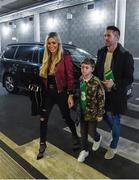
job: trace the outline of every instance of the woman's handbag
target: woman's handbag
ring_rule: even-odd
[[[39,86],[38,86],[34,84],[29,84],[28,88],[30,92],[31,91],[38,92],[39,90]]]

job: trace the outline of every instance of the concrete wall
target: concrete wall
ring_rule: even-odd
[[[92,9],[88,10],[88,4],[84,4],[58,10],[41,14],[40,17],[40,23],[41,41],[45,40],[47,34],[51,31],[58,31],[64,43],[68,43],[72,42],[73,44],[82,48],[92,53],[92,51],[95,55],[97,51],[102,45],[103,47],[103,34],[106,26],[110,24],[114,24],[115,15],[114,11],[115,7],[115,0],[105,0],[101,1],[96,1],[94,5],[94,9]],[[95,10],[102,12],[104,12],[104,19],[100,22],[96,22],[97,17],[93,17],[93,14]],[[56,23],[55,27],[51,28],[47,25],[47,19],[51,17],[57,19],[57,25]],[[67,13],[73,14],[72,15],[72,19],[67,19]]]
[[[138,10],[139,4],[139,0],[127,0],[127,4],[126,17],[126,22],[125,39],[125,47],[129,49],[132,53],[134,56],[135,57],[139,57],[139,8]]]
[[[1,49],[3,50],[6,45],[10,43],[23,42],[33,42],[34,40],[34,25],[33,21],[29,21],[29,17],[26,18],[18,19],[10,22],[12,22],[10,25],[9,22],[3,23],[1,25]],[[9,33],[6,35],[4,35],[3,30],[4,25],[9,27]],[[24,28],[21,24],[24,22],[25,24],[28,23],[28,27],[25,27],[25,29]],[[23,29],[26,30],[24,32]],[[16,36],[16,40],[15,38]]]
[[[115,0],[101,0],[99,1],[95,1],[93,9],[88,10],[88,4],[91,4],[89,3],[85,3],[78,5],[72,6],[43,13],[40,14],[40,40],[43,41],[45,40],[47,34],[51,31],[57,31],[60,35],[63,43],[71,43],[80,47],[92,53],[96,54],[99,47],[103,46],[103,34],[106,26],[110,24],[114,24],[115,18]],[[1,38],[1,42],[2,46],[1,49],[3,50],[5,46],[9,43],[20,42],[29,42],[34,41],[34,31],[33,29],[34,25],[34,21],[29,21],[28,17],[19,19],[12,21],[12,25],[8,26],[12,29],[10,32],[8,36],[2,36]],[[24,22],[28,22],[30,27],[27,31],[23,33],[21,29],[21,22]],[[47,22],[49,18],[53,18],[57,21],[55,26],[54,27],[50,27]],[[72,19],[67,19],[67,14],[71,14],[72,15]],[[98,16],[104,16],[102,20],[99,22],[98,18],[100,17]],[[4,25],[8,25],[9,21],[1,24],[2,26]],[[17,38],[16,40],[12,40],[12,36]],[[97,10],[97,15],[92,15],[96,12]],[[13,28],[14,24],[16,26]]]
[[[26,26],[26,22],[28,26],[29,27],[25,27],[26,28],[28,29],[25,29],[24,33],[21,29],[24,28],[24,27],[21,26],[21,25],[23,21],[23,19],[20,19],[16,21],[16,26],[17,26],[16,30],[16,34],[18,42],[33,42],[34,40],[34,22],[29,20],[29,18],[24,18],[24,20],[25,26]]]
[[[134,64],[135,70],[134,75],[135,79],[139,79],[139,9],[138,11],[139,4],[139,0],[127,0],[126,15],[126,21],[125,38],[125,47],[130,50],[131,53],[133,54],[135,62],[134,60]]]

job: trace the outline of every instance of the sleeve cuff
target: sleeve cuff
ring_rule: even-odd
[[[116,84],[114,83],[112,87],[113,91],[114,90],[118,89],[116,88]]]
[[[69,91],[67,91],[68,96],[69,95],[73,95],[73,91],[71,90]]]

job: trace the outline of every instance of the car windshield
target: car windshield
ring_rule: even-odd
[[[79,63],[85,59],[86,58],[93,58],[93,56],[84,50],[79,48],[74,48],[66,47],[65,50],[68,51],[69,51],[70,55],[71,55],[73,60],[75,63]]]

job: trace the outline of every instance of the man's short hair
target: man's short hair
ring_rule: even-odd
[[[85,59],[81,62],[81,66],[83,64],[90,65],[93,69],[95,66],[95,61],[94,60],[90,58],[91,59],[87,58]]]
[[[106,30],[107,28],[107,30],[111,30],[117,33],[120,38],[120,32],[119,28],[118,28],[115,26],[107,26]]]

